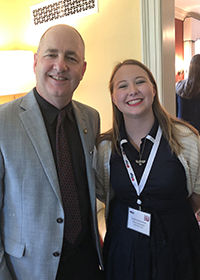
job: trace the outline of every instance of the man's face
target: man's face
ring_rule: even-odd
[[[68,104],[72,97],[74,91],[77,87],[82,79],[86,68],[86,63],[84,60],[84,48],[82,40],[76,31],[68,26],[60,25],[52,28],[47,32],[42,40],[37,53],[34,57],[34,71],[36,75],[36,89],[41,96],[56,107],[60,109]]]

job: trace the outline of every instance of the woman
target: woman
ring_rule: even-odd
[[[97,149],[95,166],[97,179],[97,197],[106,204],[106,213],[107,231],[104,246],[104,254],[105,268],[107,280],[150,280],[154,279],[159,280],[195,280],[200,279],[200,233],[194,213],[200,208],[200,144],[198,133],[194,128],[171,116],[166,112],[159,102],[156,82],[148,68],[138,61],[134,60],[126,60],[115,67],[110,80],[110,90],[113,108],[113,127],[109,132],[102,134],[97,144]]]
[[[193,56],[190,63],[188,78],[176,84],[176,109],[177,117],[182,119],[190,123],[191,124],[200,132],[200,81],[200,54],[196,54],[198,55]]]

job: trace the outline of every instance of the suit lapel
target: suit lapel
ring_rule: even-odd
[[[30,139],[33,145],[43,167],[44,171],[52,186],[57,196],[61,199],[58,180],[56,169],[52,152],[48,136],[46,132],[46,128],[43,119],[40,109],[34,96],[33,91],[32,91],[22,99],[21,107],[22,111],[19,116]]]
[[[94,132],[89,124],[88,118],[89,120],[90,116],[92,119],[92,116],[87,114],[89,113],[87,112],[85,112],[83,106],[80,106],[83,104],[79,104],[74,101],[72,101],[73,108],[74,112],[78,127],[79,132],[81,139],[85,157],[87,160],[92,158],[91,156],[93,152],[94,144]]]
[[[73,106],[74,112],[78,127],[81,139],[85,157],[86,166],[88,183],[89,190],[91,202],[93,210],[94,212],[95,206],[94,202],[95,200],[94,174],[92,170],[92,163],[93,155],[92,157],[94,145],[94,133],[89,125],[88,117],[89,118],[93,117],[84,111],[84,107],[79,104],[75,101],[72,100],[72,104]]]

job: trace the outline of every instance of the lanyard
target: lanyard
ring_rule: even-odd
[[[124,151],[122,145],[124,143],[128,141],[126,139],[122,139],[120,142],[120,145],[121,151],[125,165],[129,175],[129,177],[138,195],[139,196],[141,192],[142,192],[144,188],[148,177],[154,160],[159,146],[162,134],[162,130],[161,129],[159,125],[159,127],[156,136],[155,141],[151,150],[146,166],[141,179],[139,185],[138,184],[135,174],[129,160],[128,159],[125,152]]]

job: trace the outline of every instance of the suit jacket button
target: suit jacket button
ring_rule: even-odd
[[[56,257],[60,256],[60,253],[59,252],[55,252],[54,251],[53,256]]]
[[[63,223],[63,219],[62,218],[58,218],[57,221],[59,223]]]

